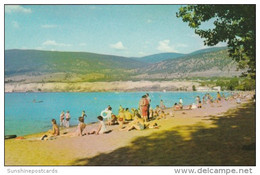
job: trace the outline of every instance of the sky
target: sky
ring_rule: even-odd
[[[140,57],[153,54],[167,52],[189,53],[196,50],[207,48],[203,43],[202,39],[194,33],[194,29],[190,28],[187,23],[182,22],[182,19],[176,17],[176,13],[181,6],[179,5],[5,5],[5,49],[30,49],[60,51],[77,51],[90,52],[131,57]],[[205,24],[204,27],[212,27],[212,24]],[[225,46],[225,43],[221,43],[217,46]]]

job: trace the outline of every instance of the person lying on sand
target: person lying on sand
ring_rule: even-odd
[[[97,129],[90,132],[87,134],[97,134],[95,135],[107,133],[109,132],[106,128],[105,124],[103,120],[103,117],[102,116],[98,116],[97,119],[98,119],[100,123]]]
[[[181,106],[176,103],[175,103],[173,107],[173,109],[174,111],[181,110]]]
[[[154,111],[154,116],[158,117],[161,113],[162,110],[161,109],[158,104],[157,106],[156,104],[156,107]]]
[[[78,120],[79,120],[79,124],[78,124],[76,132],[76,136],[83,136],[87,134],[84,132],[84,131],[86,127],[86,124],[84,122],[84,117],[79,117]]]
[[[163,118],[164,119],[166,119],[166,115],[164,111],[160,112],[162,113],[155,119],[159,120]]]
[[[191,110],[192,109],[192,105],[186,105],[188,106],[185,106],[184,105],[183,110]]]
[[[48,131],[47,134],[43,135],[41,138],[41,140],[52,140],[55,136],[59,136],[60,135],[60,131],[55,119],[52,119],[52,130]]]
[[[159,125],[155,122],[149,122],[151,123],[147,123],[146,127],[150,129],[159,129]]]
[[[145,119],[141,118],[140,114],[139,117],[137,114],[133,121],[128,124],[124,129],[120,129],[122,130],[126,130],[129,131],[133,129],[140,130],[144,130],[145,128],[144,120]]]

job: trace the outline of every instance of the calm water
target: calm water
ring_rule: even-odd
[[[82,110],[85,110],[87,115],[86,123],[95,122],[97,117],[103,109],[104,110],[108,105],[111,105],[113,113],[117,114],[118,112],[119,105],[121,105],[125,108],[137,108],[141,96],[146,93],[142,92],[126,92],[115,93],[109,92],[111,93],[5,93],[5,135],[13,134],[20,135],[25,135],[45,131],[51,128],[51,119],[54,118],[59,122],[59,116],[62,110],[66,111],[69,110],[71,115],[71,124],[75,126],[78,122],[77,119],[81,114]],[[206,92],[166,92],[168,93],[159,92],[149,93],[152,100],[151,105],[153,108],[158,105],[161,99],[163,99],[165,105],[168,107],[172,106],[176,102],[178,102],[180,97],[183,99],[184,105],[193,103],[197,95],[202,97]],[[209,92],[215,99],[216,95],[216,92]],[[41,103],[33,103],[34,98],[38,101],[44,101]],[[229,92],[224,92],[227,97]]]

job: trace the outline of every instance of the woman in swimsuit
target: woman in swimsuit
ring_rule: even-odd
[[[140,99],[139,105],[141,113],[142,116],[146,123],[147,121],[148,115],[148,111],[149,101],[147,99],[145,94],[143,97],[142,95],[141,101]]]
[[[96,135],[100,134],[103,134],[107,132],[107,130],[105,124],[103,120],[103,117],[102,116],[98,116],[97,119],[98,119],[100,123],[97,129],[92,131],[93,132],[87,133],[90,134],[98,134]]]

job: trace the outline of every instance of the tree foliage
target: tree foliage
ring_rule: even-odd
[[[254,79],[255,79],[256,65],[256,42],[255,38],[256,32],[256,5],[188,5],[180,8],[178,14],[177,12],[177,17],[181,17],[184,22],[187,22],[190,27],[195,29],[195,33],[199,35],[200,37],[205,39],[204,44],[209,46],[213,46],[221,42],[227,42],[229,50],[229,55],[239,63],[239,69],[247,69],[247,72],[243,75],[247,75]],[[206,29],[202,29],[201,24],[210,20],[214,20],[214,28]]]

